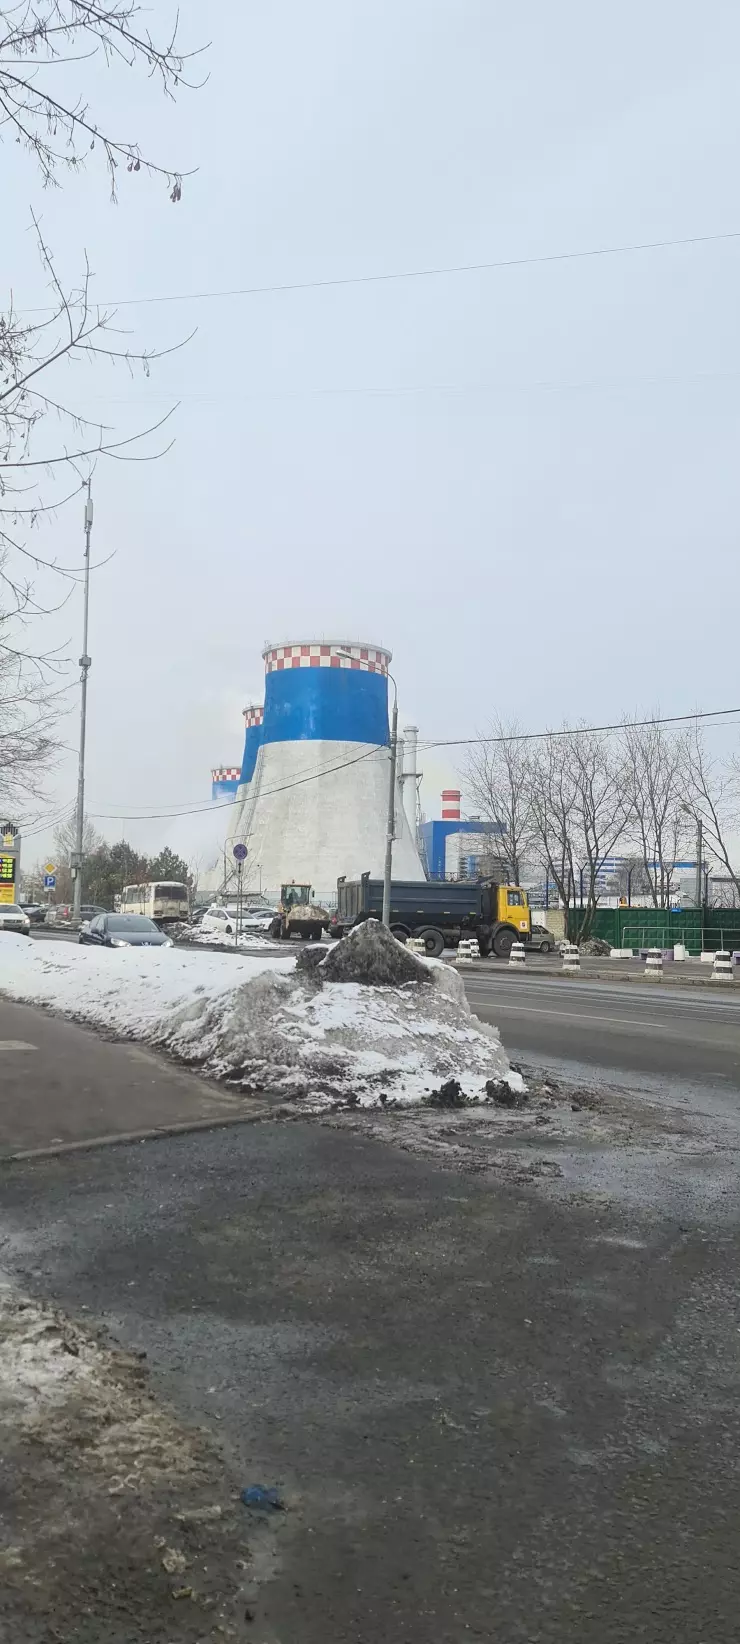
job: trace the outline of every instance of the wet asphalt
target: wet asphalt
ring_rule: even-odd
[[[156,1393],[218,1435],[230,1488],[254,1482],[279,1485],[289,1505],[274,1530],[277,1563],[243,1630],[261,1644],[460,1644],[471,1638],[546,1644],[721,1644],[737,1637],[738,1577],[740,1313],[736,1193],[718,1216],[711,1182],[655,1204],[621,1194],[618,1172],[596,1190],[557,1195],[441,1168],[394,1147],[326,1124],[268,1122],[249,1127],[119,1146],[3,1167],[0,1177],[0,1265],[24,1286],[108,1327],[122,1342],[148,1352]]]

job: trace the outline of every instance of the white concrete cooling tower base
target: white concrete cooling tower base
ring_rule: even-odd
[[[282,883],[292,880],[311,883],[317,898],[335,900],[338,875],[355,878],[369,871],[372,877],[382,877],[389,778],[390,748],[359,742],[313,740],[305,743],[270,742],[260,749],[254,775],[228,833],[244,841],[249,851],[245,880],[251,890],[259,883],[270,899],[278,894]],[[397,782],[396,791],[396,837],[393,848],[393,878],[422,881],[424,876]]]

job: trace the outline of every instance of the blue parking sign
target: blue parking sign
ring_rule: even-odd
[[[56,874],[46,874],[44,877],[44,890],[53,890],[56,886]]]

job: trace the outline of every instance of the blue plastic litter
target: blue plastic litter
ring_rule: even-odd
[[[283,1510],[283,1505],[278,1492],[275,1488],[268,1488],[262,1485],[252,1485],[243,1489],[240,1498],[243,1504],[249,1508],[266,1511]]]

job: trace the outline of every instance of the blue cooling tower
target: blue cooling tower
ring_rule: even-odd
[[[353,641],[296,643],[267,647],[263,653],[266,674],[264,716],[255,768],[236,822],[229,834],[247,843],[251,867],[271,894],[290,879],[310,882],[318,894],[335,895],[337,877],[383,872],[389,777],[388,668],[392,654],[381,648]],[[405,814],[398,785],[396,797],[396,840],[394,846],[394,877],[422,880],[425,874]]]
[[[264,709],[262,705],[252,704],[243,709],[243,715],[245,723],[245,740],[243,758],[240,776],[240,787],[250,783],[253,776],[259,749],[261,745]]]

